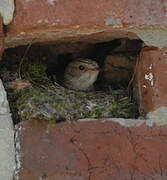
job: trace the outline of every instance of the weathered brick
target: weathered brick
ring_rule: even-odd
[[[167,106],[167,86],[166,81],[167,57],[167,48],[160,49],[152,47],[145,47],[141,52],[139,56],[139,64],[137,70],[137,81],[139,92],[139,99],[140,109],[143,109],[147,112],[153,111],[160,107],[165,106]]]
[[[20,180],[27,180],[45,179],[50,180],[103,180],[101,179],[111,180],[120,179],[118,180],[133,179],[148,179],[164,180],[167,176],[167,153],[166,155],[167,144],[166,140],[167,134],[167,126],[159,127],[157,126],[149,127],[144,124],[137,127],[125,127],[110,121],[78,122],[80,123],[71,124],[61,123],[54,126],[45,121],[30,120],[32,121],[23,122],[20,126],[19,135],[21,143],[21,162],[22,166],[20,172]]]
[[[113,55],[111,56],[107,56],[104,63],[104,76],[107,81],[111,83],[120,84],[121,82],[124,83],[128,83],[131,79],[132,74],[135,62],[135,58],[134,56],[132,61],[132,58],[130,61],[129,57],[125,56],[117,55]]]
[[[144,29],[155,29],[152,27],[161,27],[165,28],[167,25],[166,12],[167,6],[165,2],[160,0],[154,1],[150,0],[144,1],[146,0],[114,0],[110,1],[102,0],[92,0],[91,2],[88,0],[75,0],[69,1],[63,0],[59,1],[53,0],[38,0],[34,1],[20,0],[15,1],[16,6],[14,19],[8,28],[8,32],[6,38],[6,47],[16,46],[36,42],[66,41],[79,41],[83,40],[90,41],[107,41],[116,38],[126,37],[138,39],[138,38],[142,37],[141,32],[137,32],[141,29],[144,28],[143,34],[147,34],[143,38],[146,38],[148,32]],[[166,37],[163,32],[162,37]],[[37,6],[39,10],[35,10]],[[160,34],[159,30],[156,34]]]

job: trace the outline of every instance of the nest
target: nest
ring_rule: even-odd
[[[70,90],[63,87],[56,83],[53,83],[46,72],[47,72],[47,65],[48,57],[43,55],[38,57],[30,56],[26,56],[20,61],[19,57],[16,58],[18,61],[11,66],[11,55],[6,55],[3,62],[1,62],[1,77],[3,80],[8,93],[9,101],[12,113],[16,123],[21,121],[33,119],[43,119],[56,122],[65,121],[75,121],[79,119],[88,118],[136,118],[138,114],[137,104],[132,97],[128,95],[127,91],[124,89],[110,90],[110,88],[106,91],[101,91],[101,90],[89,92],[75,91]],[[23,88],[11,88],[11,82],[15,82],[17,79],[25,83],[24,86]],[[26,88],[25,82],[29,82]],[[18,86],[18,82],[16,87],[22,87],[23,85]]]

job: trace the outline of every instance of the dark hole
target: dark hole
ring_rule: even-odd
[[[94,91],[100,91],[108,93],[113,93],[120,102],[124,102],[125,98],[129,97],[133,101],[131,109],[134,107],[132,118],[137,118],[139,114],[137,106],[137,102],[134,97],[133,93],[133,84],[128,85],[132,79],[137,56],[142,46],[142,41],[138,40],[120,39],[116,39],[108,42],[97,43],[79,42],[57,43],[50,45],[35,44],[31,45],[27,52],[28,46],[17,47],[15,48],[7,49],[4,54],[3,59],[0,63],[1,63],[0,71],[1,71],[0,75],[3,81],[8,94],[9,101],[15,125],[16,124],[21,121],[20,117],[20,113],[18,113],[18,100],[23,94],[21,88],[25,89],[24,88],[22,83],[11,84],[20,78],[24,80],[28,80],[33,86],[37,85],[41,93],[43,93],[43,83],[49,82],[49,86],[54,85],[55,82],[61,85],[63,80],[64,72],[65,68],[72,60],[80,58],[88,58],[96,61],[103,70],[100,73],[97,80],[94,85]],[[49,112],[44,109],[42,109],[44,115],[49,117],[49,113],[54,114],[54,110],[50,109],[49,102],[51,100],[45,99],[47,100],[43,102],[49,107]],[[47,76],[46,76],[44,80],[39,79],[43,76],[43,69]],[[66,120],[63,118],[59,118],[56,122],[61,122]],[[100,117],[101,112],[97,112],[96,117]],[[130,118],[125,115],[120,114],[121,117]],[[48,93],[51,97],[53,93],[48,90]],[[26,91],[31,88],[27,85],[28,87],[24,90]],[[34,77],[34,73],[38,73],[36,77]],[[38,100],[37,96],[34,101]],[[68,111],[72,111],[70,107]],[[36,67],[36,62],[39,66]],[[31,66],[31,72],[29,67]],[[114,117],[118,117],[115,114]],[[115,113],[113,111],[112,115]]]

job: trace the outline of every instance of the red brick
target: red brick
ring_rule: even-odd
[[[132,33],[126,32],[127,28],[152,27],[167,27],[166,11],[167,7],[165,1],[159,0],[154,1],[150,0],[136,0],[138,1],[130,0],[114,0],[110,1],[102,0],[73,0],[69,1],[63,0],[38,0],[34,1],[28,0],[16,0],[15,5],[16,3],[15,16],[13,22],[9,25],[6,40],[6,47],[8,47],[26,44],[34,42],[42,42],[59,40],[64,41],[76,41],[87,40],[106,41],[115,38],[127,37],[134,38],[139,38]]]
[[[152,47],[148,47],[146,48],[145,48],[141,51],[139,59],[139,63],[137,71],[137,80],[139,91],[139,95],[140,109],[144,109],[147,112],[153,111],[162,106],[167,106],[167,86],[166,81],[167,73],[166,75],[167,63],[167,48],[160,49]]]
[[[27,180],[45,179],[50,180],[96,180],[117,180],[133,179],[142,180],[144,179],[149,180],[153,179],[160,180],[165,180],[167,176],[167,153],[166,155],[167,143],[166,139],[167,135],[167,126],[160,127],[156,126],[152,127],[148,127],[144,124],[140,126],[127,128],[110,121],[102,122],[104,121],[83,122],[72,124],[61,123],[54,126],[45,121],[39,121],[34,120],[30,121],[24,122],[21,125],[21,130],[19,131],[19,135],[21,142],[21,161],[22,167],[20,171],[20,180]]]
[[[52,25],[63,26],[74,26],[78,25],[81,26],[104,25],[108,24],[113,25],[117,24],[130,25],[153,25],[166,26],[167,24],[165,8],[167,8],[165,2],[158,0],[153,2],[152,0],[136,0],[138,1],[130,0],[114,0],[110,1],[102,0],[92,0],[91,2],[88,0],[73,0],[69,1],[63,0],[58,1],[56,0],[38,0],[34,1],[24,0],[16,0],[16,14],[13,22],[10,27],[10,31],[19,30],[24,30],[33,26],[36,27],[43,25],[54,26]],[[38,10],[36,9],[38,6]]]

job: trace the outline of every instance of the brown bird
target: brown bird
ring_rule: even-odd
[[[74,60],[68,64],[65,70],[64,76],[64,80],[63,82],[64,86],[70,89],[77,90],[85,91],[90,89],[93,85],[93,84],[96,80],[99,73],[99,68],[98,64],[94,61],[90,59],[80,59],[82,58]]]

